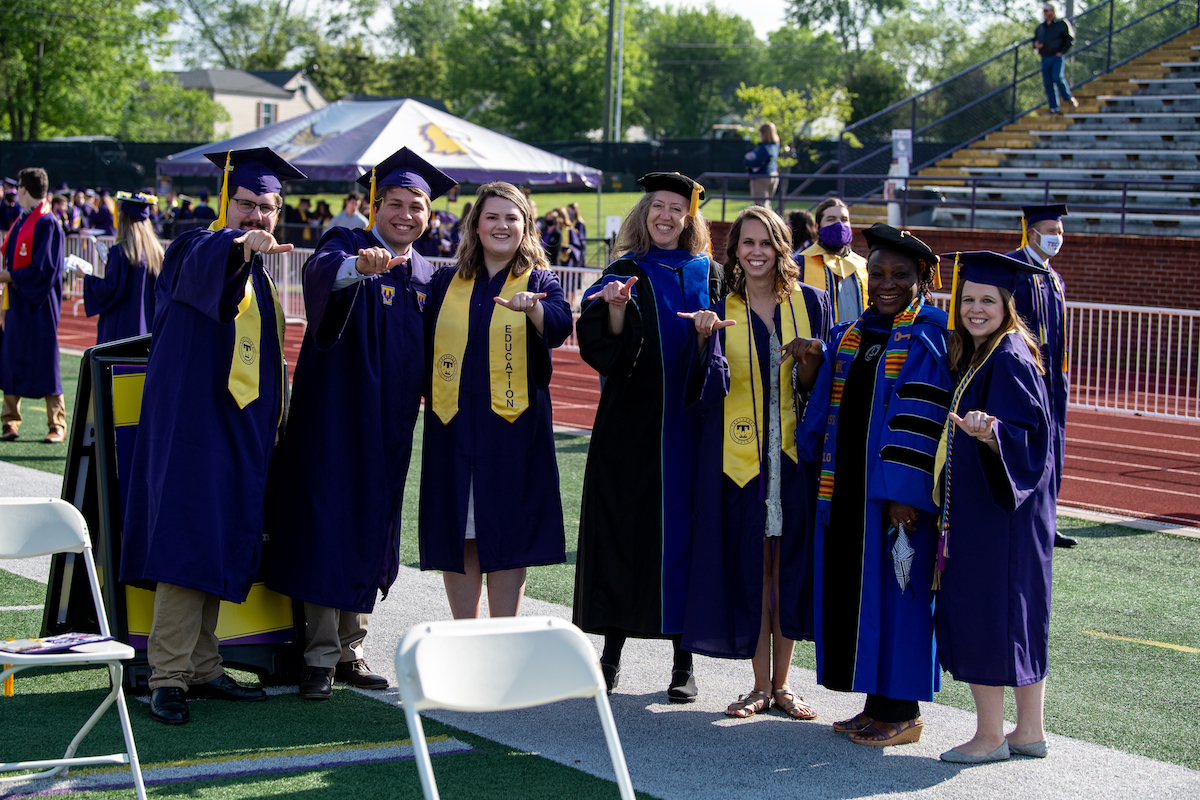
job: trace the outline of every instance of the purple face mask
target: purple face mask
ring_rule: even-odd
[[[825,226],[820,229],[818,239],[821,244],[830,249],[840,249],[851,243],[853,236],[853,232],[849,224],[839,221]]]

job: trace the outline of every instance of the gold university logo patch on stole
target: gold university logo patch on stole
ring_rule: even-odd
[[[418,291],[415,292],[418,304],[419,310],[423,311],[426,300],[426,294],[422,292]]]
[[[381,298],[384,305],[388,306],[392,306],[395,293],[395,287],[381,283]]]
[[[732,441],[740,445],[744,445],[752,443],[755,439],[754,422],[751,418],[745,417],[738,417],[731,424],[729,430],[729,434]]]

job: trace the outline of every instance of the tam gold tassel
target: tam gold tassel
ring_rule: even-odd
[[[214,231],[218,231],[226,228],[227,218],[227,210],[229,199],[229,175],[233,168],[231,164],[231,156],[232,150],[227,152],[226,162],[223,171],[223,179],[220,194],[220,210],[217,219],[209,226],[209,230]]]
[[[962,252],[956,252],[952,273],[952,278],[951,297],[949,313],[948,329],[953,332],[956,328],[956,321],[958,310],[955,306],[959,301],[957,295],[957,290],[959,278],[959,259]]]
[[[369,217],[368,224],[364,230],[371,231],[373,228],[375,220],[375,203],[376,181],[376,168],[372,166],[369,199]]]

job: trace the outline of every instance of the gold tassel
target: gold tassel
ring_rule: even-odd
[[[370,232],[373,228],[375,219],[375,208],[376,174],[375,167],[372,167],[370,187],[369,198],[369,220],[365,230]]]
[[[698,216],[699,202],[700,194],[704,187],[694,181],[693,184],[688,213],[692,217]]]
[[[959,258],[962,252],[956,252],[952,273],[952,285],[950,309],[948,325],[948,329],[953,332],[956,328],[956,320],[958,312],[956,305],[959,301],[957,295],[957,291],[959,276]]]
[[[1024,215],[1022,215],[1021,222],[1022,236],[1020,248],[1023,249],[1029,245],[1026,219]]]
[[[229,175],[232,170],[231,161],[231,156],[232,150],[228,151],[225,165],[223,169],[223,180],[220,195],[220,209],[217,219],[210,225],[209,230],[214,231],[218,231],[226,228],[227,218],[227,208],[229,200],[229,193],[228,189]]]

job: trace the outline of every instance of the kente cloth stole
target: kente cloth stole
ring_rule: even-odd
[[[470,324],[470,306],[475,280],[456,274],[449,285],[435,326],[434,343],[435,360],[431,407],[445,425],[457,415],[462,363],[469,336]],[[515,421],[528,406],[528,374],[525,313],[512,311],[497,304],[493,310],[489,327],[489,367],[491,394],[491,406],[494,412],[509,422]],[[508,301],[517,293],[527,291],[531,269],[518,276],[509,275],[499,296]]]
[[[726,433],[723,449],[723,472],[741,488],[763,471],[760,431],[769,428],[769,404],[762,395],[762,388],[755,374],[758,358],[749,305],[742,295],[730,294],[726,299],[726,318],[738,320],[738,326],[726,329],[725,355],[730,368],[730,390],[724,401],[724,425]],[[793,385],[794,360],[789,356],[780,367],[779,402],[783,450],[798,464],[796,440],[797,406]],[[794,338],[812,338],[811,330],[802,290],[797,286],[787,300]],[[798,317],[794,308],[798,303],[803,311]],[[765,490],[763,480],[760,484],[760,500]],[[780,335],[781,345],[791,342]],[[786,313],[781,315],[781,324],[789,317]],[[773,364],[776,357],[772,353],[768,361]],[[740,334],[744,319],[745,334]]]
[[[817,502],[817,521],[823,523],[828,522],[834,489],[836,465],[835,451],[837,425],[845,379],[861,345],[860,317],[845,332],[840,340],[834,363],[834,373],[831,390],[830,405],[824,442]],[[884,397],[890,398],[896,381],[908,355],[911,341],[911,327],[924,305],[924,297],[918,296],[908,307],[895,318],[884,359]]]
[[[50,202],[44,198],[40,203],[32,208],[24,220],[19,219],[13,223],[13,227],[20,226],[17,236],[15,250],[12,264],[8,266],[8,272],[14,272],[28,266],[32,263],[34,234],[39,218],[50,212]],[[3,298],[0,302],[0,310],[7,310],[9,306],[9,297],[10,287],[6,285],[3,289]],[[12,233],[11,227],[0,244],[0,254],[7,253],[7,243]]]
[[[933,499],[935,503],[941,502],[941,514],[939,522],[939,538],[937,552],[936,566],[932,588],[936,590],[940,589],[941,575],[945,569],[948,557],[949,516],[951,493],[951,475],[953,443],[954,436],[950,435],[954,423],[948,416],[935,454]],[[950,412],[960,416],[959,405],[962,396],[980,367],[986,362],[1005,337],[1016,331],[1010,331],[998,337],[984,357],[977,366],[971,366],[963,376],[953,394],[950,406]]]
[[[235,326],[234,348],[228,382],[229,391],[242,410],[251,402],[259,397],[262,321],[253,285],[253,268],[246,283],[244,296],[238,307],[234,322]],[[281,424],[286,387],[286,379],[283,368],[284,314],[276,289],[265,269],[262,274],[270,288],[275,314],[279,355],[281,389],[280,402],[280,420]]]

